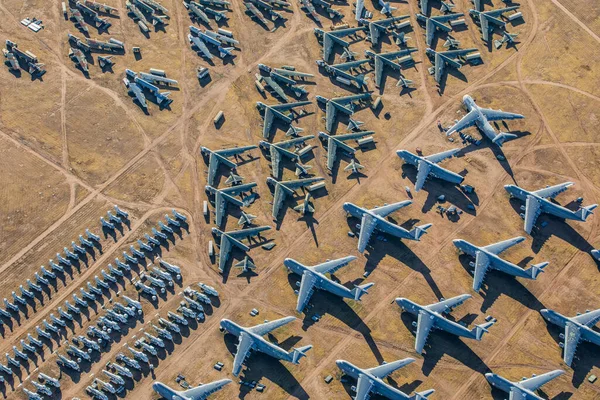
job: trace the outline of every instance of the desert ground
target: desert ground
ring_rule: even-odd
[[[477,47],[484,62],[450,71],[440,87],[430,74],[423,28],[417,23],[418,1],[392,2],[395,15],[410,15],[409,46],[417,48],[414,65],[401,73],[415,83],[414,90],[400,91],[397,72],[386,70],[381,90],[368,81],[374,99],[381,96],[381,109],[358,109],[353,118],[364,122],[363,128],[375,131],[375,145],[357,151],[356,159],[366,167],[358,178],[343,171],[350,159],[340,154],[332,172],[325,167],[327,151],[316,137],[302,162],[312,165],[311,174],[324,177],[327,187],[314,195],[315,214],[303,217],[291,208],[305,196],[300,190],[276,222],[271,216],[270,162],[258,148],[236,169],[246,182],[257,182],[258,200],[243,210],[258,217],[254,223],[273,227],[263,235],[276,246],[269,251],[254,244],[248,253],[257,267],[256,274],[242,274],[232,266],[245,256],[236,249],[223,275],[218,272],[218,261],[207,253],[215,217],[202,215],[208,165],[199,147],[214,149],[254,144],[262,140],[262,119],[255,102],[279,103],[271,93],[261,95],[254,86],[259,62],[276,68],[287,64],[315,76],[305,82],[311,104],[295,123],[311,136],[325,130],[325,112],[314,99],[317,94],[328,98],[355,93],[316,67],[322,49],[312,30],[318,25],[292,0],[284,21],[264,27],[249,17],[242,2],[231,2],[228,22],[210,25],[230,30],[240,43],[231,59],[206,61],[190,47],[187,37],[191,21],[181,1],[162,0],[171,17],[163,29],[153,29],[145,36],[127,13],[125,0],[105,0],[119,11],[107,17],[113,25],[105,32],[90,26],[89,37],[102,40],[112,37],[125,43],[126,51],[113,57],[113,69],[103,72],[94,56],[85,75],[69,57],[68,33],[84,36],[62,13],[61,2],[4,0],[0,2],[0,40],[8,39],[35,54],[48,72],[38,79],[0,67],[0,283],[0,298],[7,298],[53,258],[87,229],[102,237],[95,247],[0,327],[0,354],[9,352],[53,314],[119,257],[175,209],[188,218],[156,251],[100,295],[97,302],[66,326],[0,384],[0,394],[7,399],[24,399],[39,371],[61,378],[54,399],[90,398],[85,389],[97,378],[108,381],[101,371],[146,332],[154,333],[158,318],[176,311],[185,288],[204,281],[221,293],[206,309],[206,320],[191,322],[151,360],[154,370],[145,365],[128,380],[124,391],[108,398],[157,399],[151,384],[157,380],[180,389],[174,378],[181,373],[190,385],[226,378],[235,381],[211,397],[218,399],[350,399],[354,394],[334,362],[341,358],[365,368],[411,356],[417,360],[385,380],[406,393],[435,389],[432,399],[504,399],[508,395],[491,389],[483,374],[494,372],[514,381],[560,368],[567,372],[541,389],[543,399],[600,399],[600,384],[587,381],[590,374],[600,375],[600,347],[581,342],[573,369],[563,363],[558,327],[547,324],[538,311],[547,307],[569,316],[600,307],[600,269],[589,252],[600,244],[600,219],[596,214],[583,223],[541,215],[533,235],[524,234],[519,201],[511,200],[502,186],[512,183],[533,190],[568,181],[576,183],[555,201],[572,208],[580,196],[586,205],[600,202],[600,51],[600,6],[572,0],[525,0],[520,3],[523,19],[507,24],[508,31],[519,34],[516,46],[498,49],[483,43],[477,26],[469,16],[470,0],[455,0],[455,12],[465,12],[467,27],[451,33],[465,48]],[[416,169],[396,157],[399,148],[429,154],[460,147],[461,153],[441,165],[466,177],[464,183],[476,188],[472,195],[437,179],[429,179],[421,192],[410,191],[413,204],[391,215],[391,220],[405,227],[429,223],[434,224],[420,242],[373,238],[364,254],[357,252],[357,238],[347,235],[359,221],[345,216],[342,206],[345,201],[370,208],[410,198],[405,187],[414,188]],[[414,352],[413,318],[392,302],[402,296],[424,305],[465,293],[473,297],[452,313],[453,320],[480,325],[489,314],[498,321],[479,343],[433,331],[423,356]],[[231,374],[237,338],[219,331],[219,321],[224,318],[249,326],[290,315],[298,319],[266,337],[286,349],[312,344],[313,348],[297,366],[257,353],[251,355],[238,379]],[[335,279],[349,287],[360,282],[376,283],[358,303],[316,290],[304,314],[296,313],[296,275],[289,275],[282,261],[289,257],[310,265],[349,255],[359,258],[335,273]],[[545,273],[532,282],[491,271],[479,293],[473,291],[468,257],[459,255],[451,240],[459,238],[483,245],[522,235],[527,239],[501,256],[521,266],[549,260]],[[73,337],[81,335],[124,295],[142,301],[144,314],[112,333],[112,342],[81,364],[81,372],[58,368],[56,361]],[[465,114],[461,100],[468,93],[481,106],[524,114],[526,119],[497,124],[496,129],[519,134],[500,149],[483,137],[479,146],[449,140],[436,123],[448,126]],[[165,109],[149,100],[147,113],[134,101],[122,83],[127,68],[140,72],[159,67],[179,84],[170,90],[173,102]],[[154,301],[137,293],[134,283],[162,259],[181,268],[183,277]],[[130,215],[116,230],[102,229],[99,219],[116,205]],[[455,206],[464,212],[450,219],[437,210],[439,195],[447,196],[443,207]],[[43,20],[44,29],[36,34],[19,23],[26,16]],[[356,26],[351,2],[335,4],[350,26]],[[240,210],[232,206],[222,230],[236,230]],[[349,47],[361,57],[370,46],[363,35]],[[276,123],[269,141],[284,141],[286,126]],[[240,379],[267,385],[263,394],[239,384]],[[380,52],[398,49],[391,36],[383,36]],[[283,179],[295,179],[293,162],[284,162]],[[195,69],[208,66],[211,78],[199,82]],[[216,180],[224,188],[228,169],[221,168]],[[505,7],[500,0],[485,1],[486,9]],[[367,8],[380,18],[377,2],[366,1]],[[441,49],[446,36],[437,34],[432,47]],[[222,110],[225,118],[218,128],[212,120]],[[333,132],[344,133],[346,121],[342,119]],[[433,14],[439,14],[440,3],[431,1]],[[333,24],[322,14],[323,30]],[[212,367],[217,361],[225,364],[221,372]],[[482,138],[476,128],[464,132]],[[256,317],[248,315],[254,307],[261,313]],[[336,48],[335,60],[340,62],[341,49]],[[141,58],[131,50],[140,46]]]

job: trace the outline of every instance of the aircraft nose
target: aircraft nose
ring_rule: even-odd
[[[487,373],[486,372],[485,377],[489,382],[490,380],[493,376],[493,374],[491,373]]]
[[[465,102],[470,99],[470,97],[467,93],[467,95],[464,95],[463,98],[463,102]]]

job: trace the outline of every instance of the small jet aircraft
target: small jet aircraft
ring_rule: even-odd
[[[432,176],[454,184],[461,184],[465,177],[437,165],[440,162],[448,158],[452,157],[462,149],[459,148],[454,149],[426,156],[422,156],[416,155],[406,150],[399,150],[395,153],[407,163],[417,167],[417,176],[415,184],[415,192],[419,192],[422,188],[429,176]]]
[[[422,236],[433,224],[427,224],[415,227],[410,231],[388,221],[385,217],[394,212],[413,203],[411,200],[404,201],[370,209],[362,208],[352,203],[346,202],[343,206],[344,211],[351,216],[361,219],[358,246],[359,252],[363,253],[372,235],[375,230],[392,235],[398,238],[419,241]]]
[[[534,375],[530,378],[522,378],[522,380],[514,382],[494,373],[486,373],[485,376],[490,385],[495,388],[509,394],[509,400],[515,400],[519,399],[528,400],[543,400],[543,398],[535,394],[535,391],[545,384],[565,373],[563,370],[555,370],[539,375],[532,374]]]
[[[319,289],[327,291],[339,297],[352,299],[356,301],[360,301],[361,297],[369,292],[366,291],[375,284],[373,283],[357,286],[355,286],[352,290],[334,281],[326,276],[327,273],[331,274],[355,260],[355,255],[329,261],[313,266],[307,266],[291,258],[286,258],[283,263],[289,271],[301,276],[301,280],[299,288],[296,311],[301,313],[307,305],[314,290]]]
[[[355,400],[369,400],[371,393],[379,395],[391,400],[425,400],[436,391],[432,389],[416,393],[411,397],[386,383],[383,379],[399,369],[415,361],[412,357],[403,359],[383,364],[379,366],[371,368],[360,368],[345,360],[337,360],[336,364],[344,374],[357,380],[355,391],[356,391]]]
[[[177,391],[158,381],[152,384],[152,389],[159,395],[168,400],[203,400],[208,398],[212,394],[222,389],[222,388],[233,381],[229,379],[223,379],[200,385],[196,387],[182,391]]]
[[[524,231],[530,235],[538,217],[541,213],[547,213],[560,218],[580,221],[584,222],[587,218],[597,206],[597,204],[584,207],[580,207],[577,211],[572,211],[547,199],[553,199],[573,185],[573,181],[547,187],[536,191],[529,191],[514,185],[505,185],[504,187],[511,197],[525,201],[525,205],[520,208],[525,212],[522,216],[524,220]]]
[[[282,326],[283,326],[297,319],[293,315],[251,327],[243,327],[230,320],[226,319],[221,320],[220,325],[222,331],[226,331],[238,337],[237,351],[234,357],[232,374],[237,377],[241,371],[244,362],[250,354],[252,350],[263,353],[277,359],[298,364],[300,359],[306,356],[306,352],[312,348],[312,344],[295,349],[290,352],[287,352],[269,341],[265,340],[263,336]]]
[[[425,306],[420,305],[406,298],[397,298],[395,301],[402,310],[410,313],[418,318],[416,322],[413,322],[413,326],[417,328],[416,335],[415,349],[417,353],[421,354],[425,345],[431,329],[439,329],[460,337],[463,337],[480,341],[484,333],[488,332],[488,328],[495,324],[496,320],[492,319],[484,324],[477,325],[471,330],[456,322],[444,318],[443,314],[449,313],[456,307],[457,307],[473,296],[464,294],[432,304]]]
[[[470,266],[474,268],[474,273],[473,290],[479,292],[483,283],[486,273],[491,269],[501,271],[510,275],[527,279],[535,280],[540,273],[544,272],[544,268],[550,263],[545,262],[534,264],[528,269],[524,269],[512,263],[500,258],[499,254],[513,246],[524,241],[525,237],[517,237],[489,245],[480,247],[461,239],[457,239],[453,240],[454,245],[462,252],[470,256],[475,257],[475,263],[471,262]]]
[[[568,366],[572,365],[578,344],[583,340],[594,344],[600,346],[600,333],[592,329],[600,320],[600,309],[593,311],[588,311],[573,317],[567,317],[553,310],[543,308],[540,312],[545,320],[564,329],[564,334],[561,333],[559,337],[565,341],[559,345],[563,350],[563,360]]]

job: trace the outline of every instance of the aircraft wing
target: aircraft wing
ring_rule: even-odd
[[[338,143],[331,137],[330,136],[328,140],[327,153],[327,169],[332,170],[336,159],[337,151],[337,145]]]
[[[432,304],[424,307],[431,311],[439,313],[446,313],[465,302],[465,301],[473,296],[464,294]]]
[[[418,170],[415,185],[415,191],[417,192],[421,190],[431,170],[431,165],[423,161],[419,160],[417,163],[417,168]]]
[[[385,217],[394,212],[398,210],[411,204],[412,204],[412,201],[408,200],[404,201],[387,205],[369,210],[371,212],[381,217]]]
[[[379,57],[375,57],[375,82],[377,87],[379,87],[382,79],[383,67],[383,63],[381,58]]]
[[[557,196],[559,194],[565,191],[571,186],[574,184],[571,182],[564,182],[566,183],[559,184],[535,191],[532,193],[540,197],[545,198],[549,198],[547,197],[553,198]]]
[[[304,187],[315,182],[321,181],[325,179],[321,177],[313,177],[315,178],[310,178],[294,180],[290,181],[280,182],[280,184],[290,191],[294,191],[294,190],[299,188]]]
[[[516,386],[512,386],[510,389],[509,400],[543,400],[543,398],[539,397],[536,395],[527,393],[520,389]]]
[[[593,326],[600,321],[600,309],[593,311],[571,318],[573,320],[581,324],[591,327]]]
[[[420,311],[418,316],[415,349],[417,353],[421,354],[426,343],[429,334],[434,325],[435,321],[433,316],[423,311]]]
[[[297,305],[296,311],[301,312],[309,301],[313,291],[317,279],[314,274],[307,271],[305,271],[302,276],[301,282],[298,294]]]
[[[397,370],[415,361],[415,360],[411,358],[403,359],[388,363],[372,368],[368,369],[367,371],[378,378],[382,379],[386,377]]]
[[[523,237],[517,237],[510,239],[492,244],[487,246],[484,246],[483,249],[489,252],[497,255],[503,252],[509,248],[515,245],[524,241],[526,239]]]
[[[449,128],[446,134],[449,135],[457,131],[460,131],[467,128],[472,126],[476,123],[478,119],[478,115],[475,109],[466,114],[460,121],[459,120],[456,124]]]
[[[209,159],[209,164],[208,175],[207,179],[208,183],[212,185],[215,176],[219,165],[220,160],[218,156],[216,154],[212,153],[211,152]]]
[[[358,67],[368,62],[370,60],[366,59],[362,59],[364,60],[357,60],[338,64],[332,65],[330,66],[333,68],[337,69],[341,71],[346,71],[350,69]]]
[[[367,213],[364,213],[361,220],[361,224],[359,236],[358,250],[362,253],[366,248],[371,236],[377,225],[377,220],[372,216]]]
[[[223,157],[230,157],[235,155],[239,155],[247,151],[254,149],[258,148],[257,147],[256,145],[247,145],[249,146],[244,146],[227,149],[218,150],[213,152]]]
[[[277,217],[283,206],[285,200],[286,194],[287,194],[285,189],[281,184],[277,184],[274,191],[274,195],[272,213],[273,218],[277,219]]]
[[[490,266],[490,258],[484,253],[480,251],[476,251],[475,265],[474,276],[473,289],[478,292],[482,285],[486,274]]]
[[[233,365],[233,374],[237,376],[241,370],[244,361],[248,355],[254,344],[254,341],[251,336],[244,332],[240,332],[239,339],[237,347],[237,351],[234,358]]]
[[[430,167],[430,173],[439,178],[440,179],[456,184],[461,184],[464,179],[464,177],[456,173],[442,167],[436,164],[432,164]]]
[[[292,316],[288,316],[290,317],[285,317],[280,319],[268,322],[248,328],[247,329],[251,332],[259,336],[263,336],[272,331],[293,321],[297,319]]]
[[[374,46],[377,45],[378,41],[379,41],[380,33],[379,27],[374,24],[375,23],[370,23],[369,26],[369,31],[371,39],[371,42]]]
[[[518,382],[518,386],[519,386],[527,390],[534,391],[538,389],[545,384],[565,373],[561,370],[555,370],[524,380]]]
[[[576,350],[578,344],[581,338],[581,331],[578,326],[571,322],[566,322],[565,329],[565,334],[563,356],[563,360],[567,365],[571,366]]]
[[[529,234],[530,234],[534,226],[537,219],[541,212],[541,205],[540,201],[536,198],[530,195],[526,196],[525,213],[524,219],[525,221],[524,226],[524,230]]]
[[[323,59],[326,63],[329,59],[334,45],[337,40],[341,41],[346,44],[346,48],[348,44],[348,43],[339,38],[335,38],[335,42],[332,36],[325,33],[323,36]]]
[[[224,233],[229,237],[237,240],[251,237],[256,236],[261,232],[272,229],[270,226],[261,226],[257,227],[227,232]],[[233,243],[238,247],[247,252],[248,247],[242,243],[238,242],[239,244]]]
[[[368,400],[370,396],[370,393],[374,385],[374,383],[367,375],[363,374],[359,374],[357,381],[356,390],[356,396],[353,398],[356,400]]]
[[[267,107],[265,110],[264,116],[263,129],[263,138],[268,138],[269,136],[274,117],[274,112],[269,108],[271,107]]]
[[[192,40],[194,44],[198,49],[206,58],[211,59],[213,58],[213,56],[206,45],[200,38],[192,36]]]
[[[427,160],[434,163],[438,163],[444,160],[453,156],[460,151],[460,148],[455,148],[457,149],[453,149],[446,151],[434,154],[427,156],[423,157]]]
[[[484,108],[480,108],[480,110],[486,117],[489,121],[506,120],[523,119],[524,117],[523,115],[519,114],[506,112]]]
[[[224,195],[218,190],[215,195],[215,221],[218,227],[220,226],[224,215],[226,213],[227,201],[229,201],[241,207],[243,203],[237,199],[232,197],[228,196],[227,200]]]
[[[315,266],[311,268],[317,272],[325,274],[325,273],[329,273],[333,274],[334,272],[347,265],[358,257],[352,256],[342,258],[325,262]]]
[[[219,271],[224,271],[232,246],[232,243],[230,239],[225,235],[224,234],[221,238],[220,246],[219,261]]]
[[[486,16],[482,14],[480,14],[480,19],[479,17],[481,30],[482,35],[482,39],[486,42],[490,41],[489,40],[490,34],[490,19]]]
[[[281,179],[280,164],[281,158],[281,154],[277,148],[271,144],[270,149],[270,153],[272,172],[273,176],[277,179]]]
[[[203,400],[207,398],[211,394],[219,390],[227,384],[231,383],[231,379],[223,379],[216,381],[212,382],[184,391],[180,393],[185,399],[196,400]]]

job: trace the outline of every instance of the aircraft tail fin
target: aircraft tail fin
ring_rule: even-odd
[[[576,212],[576,216],[582,221],[585,221],[589,215],[593,214],[593,210],[597,207],[597,204],[593,204],[593,205],[582,207]]]
[[[548,264],[549,266],[549,262],[541,262],[543,263],[535,264],[531,265],[531,266],[527,271],[530,275],[531,279],[535,280],[540,273],[545,272],[544,269]]]
[[[480,341],[484,334],[485,333],[489,332],[488,329],[496,323],[495,319],[490,320],[490,321],[483,324],[477,325],[470,331],[474,333],[475,337],[476,340]]]
[[[517,135],[509,133],[504,132],[500,132],[499,134],[495,136],[492,140],[493,143],[501,147],[506,140],[517,138]]]
[[[223,47],[219,46],[218,49],[220,53],[220,56],[223,57],[231,55],[231,51],[235,50],[234,49],[233,47]]]
[[[368,78],[365,74],[360,74],[355,77],[355,79],[356,83],[361,87],[366,85]]]
[[[420,392],[416,392],[413,396],[410,397],[410,400],[423,400],[427,399],[430,395],[434,393],[435,391],[434,389],[430,389],[425,391]]]
[[[298,364],[301,358],[306,356],[306,352],[311,349],[312,349],[313,345],[309,345],[302,347],[298,348],[294,348],[292,352],[292,361],[294,364]]]
[[[361,297],[366,294],[368,294],[368,289],[374,285],[374,283],[367,283],[369,284],[355,286],[355,287],[352,291],[354,298],[355,301],[360,301]]]
[[[418,241],[426,232],[432,225],[433,224],[426,224],[415,227],[409,233],[414,239]]]

